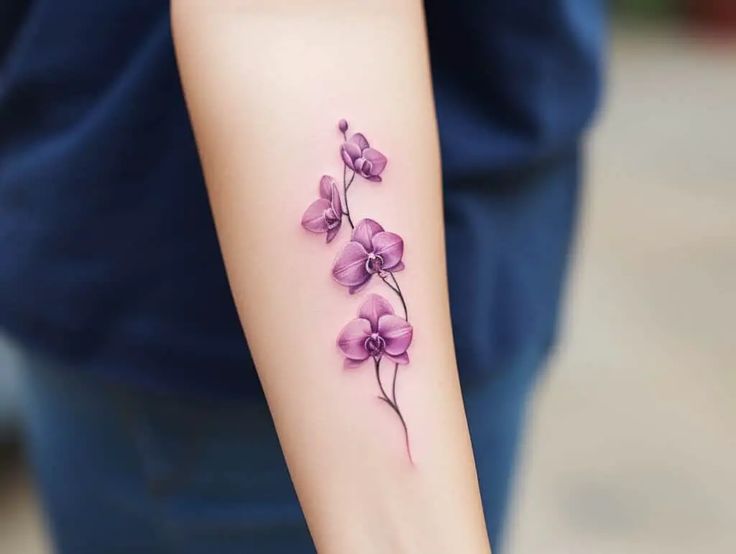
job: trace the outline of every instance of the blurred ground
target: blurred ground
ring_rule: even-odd
[[[45,554],[49,552],[45,539],[41,530],[38,506],[29,484],[29,476],[22,461],[21,455],[16,447],[2,446],[0,450],[0,554]]]
[[[592,144],[587,194],[576,263],[568,296],[568,306],[561,348],[537,396],[519,478],[517,502],[506,553],[515,554],[677,554],[682,553],[733,554],[736,550],[736,346],[734,335],[736,301],[736,47],[669,33],[644,33],[617,35],[610,70],[608,99]]]
[[[736,550],[736,342],[733,337],[736,298],[736,45],[727,46],[671,32],[639,32],[615,36],[608,99],[591,148],[590,177],[575,269],[570,283],[563,344],[537,396],[518,480],[518,494],[508,537],[507,554],[691,554],[733,554]],[[38,510],[16,451],[0,449],[0,553],[41,554],[47,551],[40,530]]]

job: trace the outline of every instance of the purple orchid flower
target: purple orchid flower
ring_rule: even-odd
[[[387,158],[380,152],[370,147],[368,142],[364,135],[360,133],[355,133],[350,139],[345,141],[341,147],[341,156],[346,166],[353,170],[368,180],[378,182],[382,180],[380,176],[387,164]],[[340,129],[343,129],[343,119],[340,123]],[[347,121],[344,126],[347,131]]]
[[[326,242],[329,243],[336,235],[341,227],[343,212],[339,193],[336,182],[332,177],[325,175],[321,178],[319,190],[320,198],[312,203],[307,209],[303,215],[301,223],[304,228],[314,233],[326,233]]]
[[[351,240],[337,257],[334,264],[332,272],[334,279],[339,283],[349,288],[349,293],[353,294],[367,284],[375,273],[382,277],[389,273],[405,269],[402,261],[403,249],[403,239],[397,234],[385,231],[380,224],[370,219],[362,219],[355,227],[352,233]]]
[[[399,364],[409,364],[407,350],[412,341],[413,333],[413,328],[407,321],[396,315],[390,303],[380,295],[371,294],[360,308],[357,318],[348,323],[339,334],[337,341],[337,346],[346,357],[345,362],[346,367],[356,367],[366,360],[372,357],[377,363],[384,356]]]

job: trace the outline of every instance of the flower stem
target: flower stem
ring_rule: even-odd
[[[386,278],[384,274],[379,274],[379,276],[383,281],[392,291],[398,295],[399,294],[399,290],[390,283]]]
[[[404,312],[405,319],[408,323],[408,311],[406,303],[398,282],[393,272],[388,272],[393,282],[393,285],[387,280],[385,276],[381,275],[381,278],[387,286],[393,290],[400,299]],[[389,402],[396,410],[403,423],[403,419],[398,409],[398,404],[396,398],[396,386],[399,364],[395,363],[392,385],[392,394],[391,396],[392,402]],[[408,444],[408,434],[407,436],[407,446]]]
[[[355,177],[356,173],[354,169],[349,181],[347,179],[347,166],[344,162],[343,173],[343,184],[345,212],[350,226],[354,229],[354,224],[351,217],[348,201],[348,197],[347,193]]]
[[[403,428],[405,437],[405,443],[408,457],[411,464],[414,465],[414,463],[411,452],[408,429],[404,418],[395,400],[395,390],[396,376],[398,369],[398,363],[396,366],[394,376],[393,388],[392,392],[393,400],[388,397],[382,383],[380,376],[380,360],[374,360],[376,378],[381,394],[378,398],[388,404],[398,417]]]
[[[408,311],[404,296],[402,292],[398,282],[393,272],[389,272],[395,286],[395,289],[400,300],[404,311],[405,319],[408,323]]]
[[[404,296],[396,279],[394,274],[391,272],[387,272],[391,277],[394,284],[389,283],[384,273],[383,275],[379,274],[379,276],[388,287],[399,297],[404,313],[404,318],[408,323],[408,311]]]
[[[388,398],[380,377],[380,360],[374,358],[374,363],[377,382],[381,393],[381,397],[380,398],[388,400]]]
[[[398,373],[399,365],[398,363],[395,363],[393,379],[392,386],[392,398],[394,405],[397,405],[396,394],[396,385]]]

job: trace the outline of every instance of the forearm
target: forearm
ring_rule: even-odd
[[[232,289],[296,489],[319,552],[383,553],[390,552],[488,552],[488,547],[455,364],[447,298],[438,148],[420,2],[389,0],[373,2],[222,1],[174,0],[173,17],[177,54]],[[351,238],[351,228],[367,217],[403,239],[403,247],[366,242],[368,282],[339,261]],[[389,160],[385,169],[363,165],[362,157],[341,159],[339,148],[345,139],[336,127],[343,116],[351,123],[346,138],[359,131]],[[357,339],[349,324],[374,293],[386,300],[394,314],[369,333],[372,343]],[[335,177],[338,198],[331,213],[351,211],[326,222],[304,211],[318,199],[321,176]],[[386,247],[382,261],[390,268],[377,267],[375,254]],[[326,244],[320,229],[329,227],[335,239]],[[370,322],[353,324],[359,335]]]

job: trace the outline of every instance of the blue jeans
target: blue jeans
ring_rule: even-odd
[[[56,551],[62,554],[153,554],[302,553],[315,552],[292,486],[264,400],[216,400],[155,393],[117,384],[64,367],[53,360],[20,350],[19,360],[28,444]],[[531,387],[530,370],[521,370],[465,387],[465,402],[473,439],[488,527],[494,543],[498,543],[525,400]]]

